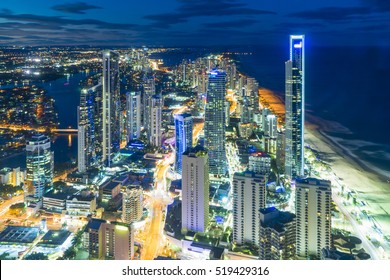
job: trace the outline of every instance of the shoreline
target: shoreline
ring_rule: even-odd
[[[353,134],[349,129],[336,122],[323,119],[315,116],[311,113],[307,112],[305,119],[305,145],[309,144],[311,147],[319,152],[323,161],[328,162],[332,172],[344,185],[358,194],[358,200],[364,203],[367,206],[358,206],[362,209],[366,209],[375,222],[382,230],[385,235],[390,235],[390,184],[388,181],[389,177],[377,172],[375,165],[371,167],[365,162],[355,155],[348,148],[343,146],[330,136],[327,132],[336,132],[344,134]],[[272,90],[267,89],[268,94],[272,94],[280,100],[280,96]]]
[[[375,164],[368,163],[362,160],[347,148],[343,146],[326,133],[334,131],[335,130],[330,127],[333,122],[333,125],[339,125],[338,130],[342,130],[342,133],[351,134],[353,133],[349,129],[344,127],[340,124],[333,121],[330,121],[316,116],[311,113],[305,113],[305,127],[309,131],[316,134],[317,138],[318,138],[327,144],[330,148],[332,150],[344,159],[351,165],[355,168],[362,170],[368,173],[370,177],[374,177],[383,183],[388,183],[390,179],[390,174],[386,175],[379,172],[376,168],[381,168],[374,165]],[[265,88],[261,88],[269,94],[273,95],[281,101],[285,102],[284,101],[283,97],[279,94],[272,90]]]
[[[363,170],[380,181],[386,183],[390,178],[380,173],[368,164],[360,159],[349,150],[341,145],[326,133],[327,129],[324,128],[324,123],[328,121],[317,117],[313,116],[309,114],[309,119],[305,125],[308,131],[313,134],[316,134],[317,138],[318,138],[327,144],[334,152],[340,156],[355,168],[359,169],[359,171]]]
[[[369,214],[382,231],[384,235],[390,235],[390,183],[387,183],[387,178],[368,167],[354,156],[346,149],[331,138],[326,135],[326,120],[319,119],[310,121],[305,124],[305,144],[310,144],[311,147],[321,153],[326,157],[325,161],[329,160],[331,171],[348,189],[356,191],[357,195],[358,201],[364,202],[364,206],[358,206],[362,209],[366,209]]]

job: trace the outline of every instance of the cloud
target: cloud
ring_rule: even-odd
[[[285,22],[275,25],[276,27],[281,28],[291,29],[302,28],[308,29],[311,28],[323,27],[324,25],[320,23],[314,22],[316,23],[310,22]]]
[[[13,40],[14,38],[13,37],[5,36],[0,36],[0,40]]]
[[[390,25],[378,24],[376,25],[371,25],[355,27],[351,27],[350,30],[356,31],[360,31],[377,32],[384,32],[384,31],[389,29]]]
[[[109,29],[122,29],[133,28],[137,26],[136,24],[123,24],[113,23],[92,19],[69,19],[57,16],[45,16],[29,14],[21,14],[5,13],[4,11],[0,13],[0,17],[7,20],[24,22],[29,24],[33,23],[37,23],[45,25],[51,25],[60,26],[60,27],[73,25],[80,26],[90,25],[94,26],[98,28]]]
[[[350,19],[359,16],[371,14],[371,10],[366,7],[324,7],[319,9],[303,11],[290,14],[288,16],[295,17],[310,20],[316,19],[314,20],[335,21],[340,21]]]
[[[386,12],[390,11],[390,1],[388,0],[360,0],[364,3],[363,4],[367,5],[372,8],[377,12]]]
[[[77,14],[85,14],[85,11],[92,9],[102,9],[101,7],[88,4],[84,2],[78,2],[76,3],[70,3],[52,6],[51,8],[54,10],[59,11],[66,13]]]
[[[154,21],[154,23],[150,25],[154,27],[165,28],[172,26],[170,25],[186,22],[191,18],[198,17],[212,17],[235,16],[267,15],[276,14],[275,12],[271,11],[248,8],[246,3],[242,3],[237,0],[211,0],[213,1],[205,0],[179,0],[180,5],[174,12],[149,15],[144,16],[144,18]]]
[[[257,20],[249,19],[238,19],[240,20],[235,20],[222,22],[206,23],[203,24],[204,27],[209,28],[239,28],[246,27],[258,22]]]

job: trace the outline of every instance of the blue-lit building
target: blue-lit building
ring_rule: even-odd
[[[78,108],[78,171],[82,173],[92,166],[97,166],[100,162],[102,155],[102,148],[101,144],[102,134],[101,102],[102,88],[101,83],[88,89],[82,89],[80,96],[80,105]]]
[[[119,54],[112,51],[103,51],[103,77],[102,81],[103,93],[103,104],[102,108],[103,116],[102,120],[103,132],[102,147],[103,145],[102,155],[102,159],[105,166],[111,166],[113,160],[116,154],[119,153],[120,147],[120,88],[119,65]]]
[[[34,198],[41,199],[46,191],[51,187],[53,182],[54,160],[54,152],[51,151],[51,145],[50,138],[44,135],[40,134],[36,134],[29,139],[26,144],[26,178],[25,182],[26,186],[26,190],[28,194],[33,196]]]
[[[285,169],[285,174],[291,178],[299,177],[304,175],[304,101],[305,93],[304,80],[305,72],[304,65],[305,61],[304,56],[304,35],[290,35],[290,59],[285,63],[286,69],[286,146]]]
[[[226,88],[226,73],[220,70],[214,69],[208,73],[208,81],[207,98],[205,114],[205,146],[208,150],[209,162],[209,173],[216,175],[224,175],[227,170],[227,166],[225,146],[225,126],[226,112],[225,108],[226,104],[225,100]]]
[[[186,113],[182,114],[178,114],[174,116],[175,122],[175,138],[176,144],[175,149],[176,147],[175,168],[176,172],[181,174],[182,168],[182,155],[188,148],[192,148],[193,142],[193,119],[191,114]]]
[[[155,85],[155,81],[153,76],[148,76],[146,75],[143,80],[142,87],[142,124],[144,129],[147,133],[148,137],[150,137],[151,131],[151,102],[152,98],[156,93]]]
[[[141,127],[141,96],[140,92],[129,92],[127,93],[126,94],[126,109],[127,127],[126,125],[127,133],[127,141],[129,141],[137,139],[140,137]]]

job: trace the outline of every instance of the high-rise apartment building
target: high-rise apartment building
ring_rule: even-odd
[[[192,148],[193,142],[193,119],[191,114],[185,113],[183,114],[178,114],[174,116],[175,122],[175,139],[176,143],[175,147],[176,151],[175,158],[175,171],[181,174],[182,168],[182,155],[188,148]]]
[[[225,108],[226,104],[225,102],[226,84],[226,73],[220,70],[213,70],[208,73],[208,77],[207,100],[205,114],[205,146],[208,150],[209,158],[209,173],[217,175],[224,175],[227,170],[227,166],[225,146],[225,126],[226,112]]]
[[[257,153],[252,153],[249,157],[248,170],[251,171],[265,175],[269,175],[269,174],[271,170],[271,157],[266,153],[259,152]]]
[[[189,231],[204,232],[208,224],[209,216],[209,172],[208,153],[203,147],[198,145],[197,147],[187,149],[182,156],[182,231],[185,232]]]
[[[266,175],[255,173],[251,171],[247,171],[242,173],[235,173],[233,177],[233,243],[241,245],[247,243],[255,245],[259,245],[259,230],[260,226],[259,213],[259,208],[265,208],[266,202]]]
[[[285,137],[285,132],[283,131],[279,131],[277,132],[276,143],[276,162],[279,174],[280,173],[284,173],[285,165],[286,144]]]
[[[280,211],[274,207],[260,209],[260,231],[259,254],[259,259],[264,260],[286,260],[294,258],[296,249],[296,226],[295,215],[289,212]]]
[[[331,245],[331,185],[330,181],[315,179],[317,178],[309,178],[305,179],[296,179],[295,207],[297,228],[296,234],[297,238],[296,252],[297,256],[304,258],[314,257],[320,259],[321,257],[321,250],[324,248],[329,249]]]
[[[119,58],[119,54],[112,51],[103,51],[103,77],[102,81],[103,93],[102,119],[103,133],[102,141],[103,151],[103,162],[105,166],[111,166],[113,159],[120,149],[120,96]]]
[[[276,140],[277,134],[277,118],[275,115],[271,114],[269,114],[268,116],[267,114],[266,121],[265,130],[265,134],[271,138],[275,138]]]
[[[101,106],[102,106],[101,101],[102,88],[101,83],[88,89],[83,89],[80,94],[80,105],[78,108],[78,171],[82,173],[92,166],[97,166],[100,162],[102,154],[101,140],[102,136],[102,124]]]
[[[126,188],[126,190],[121,194],[123,194],[122,203],[122,221],[127,224],[138,221],[142,218],[143,210],[143,192],[142,187],[138,186],[130,186]]]
[[[290,59],[285,63],[286,69],[286,147],[285,170],[286,175],[292,178],[302,176],[304,176],[304,112],[305,88],[304,84],[305,70],[304,35],[290,35]]]
[[[50,138],[46,136],[41,134],[37,134],[32,136],[26,143],[26,178],[25,182],[26,186],[27,194],[31,195],[35,198],[41,199],[48,188],[52,186],[53,181],[54,161],[54,152],[51,151],[51,145]]]
[[[139,92],[128,92],[126,95],[126,107],[127,135],[127,141],[138,139],[140,137],[141,127],[141,96]]]
[[[145,77],[143,83],[143,96],[142,100],[143,118],[143,127],[146,131],[148,136],[150,136],[151,122],[150,118],[151,112],[151,99],[156,93],[154,76],[151,77]]]
[[[163,101],[161,95],[157,95],[152,96],[150,102],[150,135],[149,140],[150,144],[155,145],[153,146],[160,147],[162,144],[162,113]]]

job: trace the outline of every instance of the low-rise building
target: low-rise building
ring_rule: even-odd
[[[295,255],[296,239],[296,226],[295,215],[289,212],[283,212],[273,207],[260,209],[260,230],[259,253],[259,259],[264,260],[284,260],[293,259]]]
[[[100,196],[103,202],[107,202],[112,199],[116,197],[120,192],[122,184],[118,182],[114,181],[110,181],[100,187]]]
[[[82,215],[86,216],[96,211],[96,197],[92,194],[88,194],[90,195],[74,195],[70,197],[70,198],[66,200],[66,210],[68,214],[75,215]]]
[[[129,260],[134,259],[134,231],[132,225],[115,222],[110,222],[98,219],[91,219],[86,226],[83,236],[83,246],[89,253],[89,259],[98,259]]]

